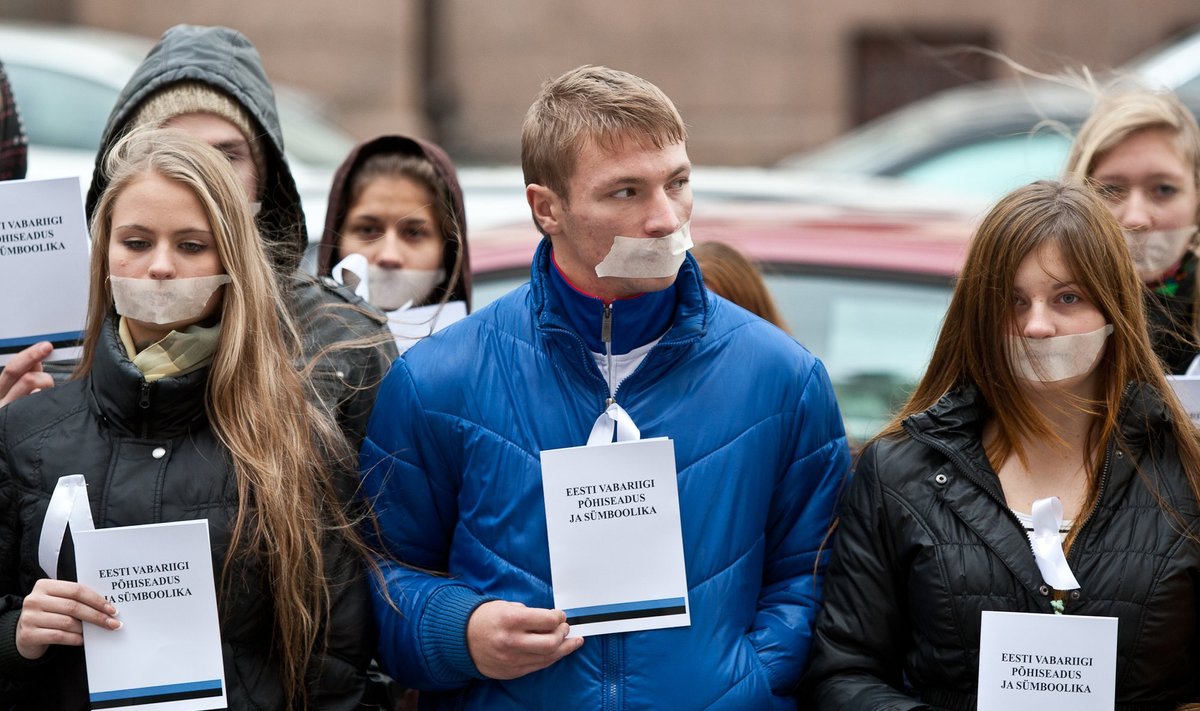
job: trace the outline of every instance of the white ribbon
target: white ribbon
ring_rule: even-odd
[[[1034,501],[1032,505],[1031,517],[1034,529],[1030,536],[1034,557],[1045,582],[1057,590],[1074,590],[1080,587],[1070,568],[1063,551],[1060,529],[1063,521],[1063,507],[1058,497],[1049,497]]]
[[[625,410],[617,402],[612,402],[597,419],[588,438],[587,446],[592,446],[612,443],[615,428],[617,442],[632,441],[640,440],[640,431]]]
[[[83,475],[68,475],[60,478],[52,494],[44,520],[39,540],[38,556],[40,565],[49,578],[55,579],[57,575],[58,562],[68,523],[74,531],[94,531],[94,524],[91,514],[86,482]]]
[[[350,253],[334,267],[331,274],[338,283],[353,289],[357,296],[386,312],[391,313],[408,309],[412,304],[424,302],[438,285],[445,280],[445,270],[440,268],[431,270],[385,268],[371,264],[362,254]]]

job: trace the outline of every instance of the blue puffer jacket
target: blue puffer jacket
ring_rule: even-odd
[[[679,273],[675,323],[616,394],[646,437],[669,436],[674,440],[691,618],[691,627],[597,636],[551,667],[509,682],[484,679],[466,649],[465,626],[471,611],[487,599],[505,599],[547,609],[553,606],[539,458],[541,450],[584,444],[609,392],[582,338],[570,328],[549,284],[550,248],[545,241],[534,260],[531,282],[456,325],[427,339],[395,363],[380,392],[360,459],[366,494],[374,497],[385,548],[412,567],[384,565],[384,578],[394,610],[376,589],[382,662],[391,674],[422,692],[423,707],[454,709],[793,709],[790,698],[807,660],[825,558],[820,552],[848,461],[847,443],[830,383],[821,362],[779,330],[707,291],[690,255]]]

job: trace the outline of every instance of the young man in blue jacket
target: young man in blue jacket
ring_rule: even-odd
[[[821,362],[781,331],[705,290],[696,262],[683,252],[692,206],[685,126],[669,98],[640,77],[601,67],[580,67],[545,85],[524,120],[522,157],[530,208],[544,239],[532,264],[531,281],[475,315],[427,339],[394,365],[380,392],[360,458],[366,494],[373,497],[385,549],[398,563],[386,563],[375,593],[382,662],[435,709],[796,708],[789,697],[806,664],[825,562],[822,547],[848,460],[847,443],[830,383]],[[585,444],[596,420],[616,402],[646,437],[673,439],[690,617],[689,626],[576,638],[554,606],[539,453]]]

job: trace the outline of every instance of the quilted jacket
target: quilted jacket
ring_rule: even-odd
[[[689,627],[598,636],[544,670],[508,682],[482,678],[471,661],[464,638],[467,619],[478,603],[497,598],[549,609],[553,604],[539,455],[545,449],[583,445],[608,395],[607,385],[581,336],[573,331],[547,282],[551,248],[545,240],[534,259],[531,281],[473,316],[425,340],[394,364],[381,389],[360,457],[365,492],[374,498],[385,549],[403,563],[384,564],[387,592],[394,610],[377,589],[376,611],[381,637],[380,660],[400,681],[418,689],[426,707],[451,709],[787,709],[808,655],[813,620],[821,597],[822,545],[848,462],[847,445],[831,386],[821,363],[781,331],[705,290],[695,261],[689,256],[678,276],[674,323],[616,393],[645,438],[668,435],[674,442],[691,621]],[[613,308],[613,330],[621,329],[620,303]]]
[[[986,410],[973,387],[946,396],[931,409],[904,421],[905,437],[878,441],[864,450],[845,504],[826,587],[826,604],[819,617],[812,667],[806,681],[814,689],[807,708],[836,710],[975,709],[981,614],[984,610],[1052,614],[1052,593],[1039,572],[1024,528],[1007,507],[998,478],[986,460],[980,437]],[[1065,614],[1118,617],[1116,707],[1118,711],[1171,709],[1185,701],[1200,701],[1200,610],[1200,512],[1180,469],[1165,409],[1148,385],[1127,388],[1117,437],[1107,444],[1098,503],[1087,516],[1067,558],[1081,588],[1065,596]]]

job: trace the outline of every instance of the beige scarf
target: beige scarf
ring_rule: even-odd
[[[171,331],[159,341],[138,352],[130,334],[125,317],[119,319],[119,337],[131,361],[142,373],[147,382],[153,382],[164,377],[184,375],[207,366],[211,361],[218,342],[220,331],[220,323],[207,327],[192,324],[181,332]]]

